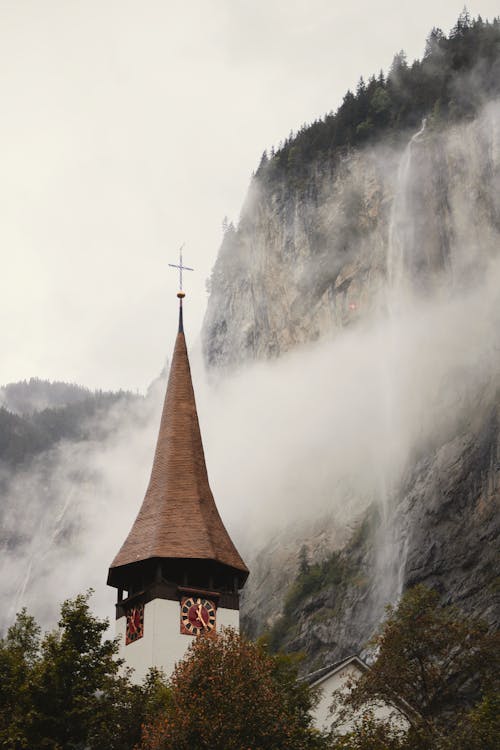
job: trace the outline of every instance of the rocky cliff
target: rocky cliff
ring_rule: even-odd
[[[298,182],[293,179],[271,180],[272,161],[253,179],[237,229],[228,226],[210,281],[211,292],[204,324],[204,348],[207,364],[221,368],[250,360],[278,356],[295,346],[333,333],[372,313],[387,279],[389,265],[397,253],[403,255],[413,285],[426,288],[435,284],[443,270],[456,286],[481,269],[489,257],[497,252],[500,221],[499,173],[500,141],[498,107],[491,103],[475,121],[442,130],[429,121],[425,132],[404,152],[411,134],[403,134],[396,145],[384,145],[335,155],[325,161],[324,154],[307,165],[307,173]]]
[[[373,146],[312,157],[298,180],[289,174],[276,177],[272,158],[255,175],[237,227],[228,226],[211,279],[211,293],[203,331],[206,363],[220,373],[239,368],[254,361],[276,358],[313,342],[334,342],[347,335],[362,348],[366,330],[376,324],[386,331],[394,362],[410,357],[415,383],[399,394],[398,373],[386,392],[374,393],[374,400],[386,398],[387,417],[405,450],[398,461],[398,470],[359,505],[349,524],[340,521],[336,503],[326,503],[322,513],[275,530],[273,538],[249,562],[252,573],[244,597],[243,619],[253,636],[270,628],[273,645],[306,652],[305,668],[316,667],[363,648],[383,616],[385,603],[395,601],[404,588],[420,581],[438,588],[444,599],[499,623],[498,549],[500,486],[498,410],[500,386],[500,342],[498,338],[500,217],[500,106],[493,101],[473,120],[446,126],[431,118],[414,132]],[[405,321],[425,319],[429,335],[414,336],[413,322],[404,333]],[[409,418],[414,388],[423,407]],[[451,335],[458,337],[453,353],[444,353]],[[445,368],[440,361],[440,342],[433,325],[441,330]],[[426,367],[429,373],[425,385],[419,374]],[[378,357],[388,361],[383,342]],[[408,424],[418,425],[408,439]],[[423,351],[434,335],[434,346]],[[410,304],[413,316],[404,317]]]

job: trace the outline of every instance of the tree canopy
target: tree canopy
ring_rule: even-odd
[[[90,592],[63,603],[58,628],[42,637],[40,629],[33,618],[23,610],[0,643],[0,747],[9,750],[44,748],[51,750],[131,750],[139,740],[142,723],[157,710],[158,702],[165,703],[167,689],[160,673],[152,671],[141,686],[132,685],[128,674],[121,671],[122,663],[117,658],[118,642],[103,637],[109,622],[94,617],[89,608]]]
[[[57,629],[43,636],[35,620],[23,610],[0,643],[0,747],[9,750],[39,749],[56,750],[205,750],[344,750],[496,750],[500,745],[500,636],[476,618],[466,617],[451,606],[440,607],[437,593],[419,585],[405,594],[397,607],[389,607],[387,619],[372,644],[378,656],[368,672],[334,696],[336,722],[329,736],[314,728],[311,710],[316,705],[316,692],[298,678],[298,659],[281,654],[272,656],[265,641],[252,642],[230,629],[222,630],[216,637],[202,636],[192,641],[187,653],[168,680],[153,669],[141,685],[133,685],[117,654],[118,642],[105,637],[108,623],[92,615],[89,605],[90,592],[63,603]],[[377,717],[376,709],[382,702],[406,717],[406,725]],[[354,724],[347,734],[340,734],[337,728],[349,718]]]
[[[419,125],[423,117],[430,117],[432,122],[455,121],[474,116],[486,101],[500,95],[500,16],[487,23],[479,16],[473,20],[465,9],[448,35],[438,28],[432,30],[427,39],[422,59],[409,63],[403,50],[396,53],[387,76],[381,71],[366,81],[361,77],[355,91],[347,91],[339,108],[323,118],[301,128],[295,135],[291,134],[270,157],[262,158],[256,174],[259,179],[269,182],[279,179],[284,174],[297,183],[313,159],[325,160],[350,147],[359,146],[379,137],[398,137],[401,132]]]
[[[338,692],[333,703],[338,725],[350,717],[358,717],[353,732],[343,737],[334,736],[334,747],[339,749],[373,750],[377,748],[435,750],[472,750],[476,747],[491,750],[500,746],[500,695],[498,677],[500,666],[500,634],[489,629],[481,620],[463,615],[453,606],[440,607],[437,593],[420,585],[406,592],[398,606],[388,608],[388,616],[379,635],[372,641],[378,655],[372,667],[356,682],[350,681],[347,692]],[[409,726],[408,732],[388,721],[375,720],[375,708],[383,703],[404,715]]]
[[[226,629],[215,637],[203,636],[194,640],[185,659],[178,664],[169,683],[170,689],[169,700],[162,715],[145,727],[140,750],[209,750],[318,750],[326,747],[324,738],[313,726],[310,711],[315,702],[314,694],[306,683],[297,680],[297,666],[290,657],[270,655],[264,642],[251,642],[230,629]]]

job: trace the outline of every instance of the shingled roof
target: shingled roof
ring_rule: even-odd
[[[209,484],[182,321],[182,299],[181,301],[179,328],[175,345],[150,480],[142,506],[124,543],[110,566],[109,583],[114,577],[117,568],[153,558],[185,558],[217,561],[242,573],[243,580],[248,576],[248,570],[231,540],[219,515]]]

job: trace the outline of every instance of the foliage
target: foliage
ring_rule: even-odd
[[[283,613],[270,630],[268,635],[271,651],[276,652],[284,647],[297,621],[297,613],[309,597],[319,594],[323,591],[335,588],[335,601],[340,605],[348,585],[355,582],[358,571],[354,560],[357,551],[370,543],[375,529],[379,521],[377,506],[370,506],[355,528],[343,552],[335,551],[322,561],[312,564],[308,563],[305,546],[299,551],[299,570],[296,578],[287,591],[284,600]]]
[[[103,638],[109,622],[93,617],[88,604],[90,592],[63,603],[58,629],[41,638],[39,628],[33,618],[23,610],[0,643],[0,747],[10,750],[25,748],[47,748],[51,750],[68,750],[85,747],[91,750],[130,750],[140,738],[141,724],[153,716],[166,699],[166,686],[159,672],[151,672],[141,687],[132,685],[127,673],[121,674],[121,662],[116,659],[117,641]]]
[[[33,618],[24,609],[18,616],[15,623],[9,629],[5,638],[0,641],[0,748],[25,748],[29,747],[27,732],[27,726],[32,719],[33,711],[33,705],[31,689],[31,679],[39,656],[40,640],[40,629]]]
[[[80,387],[31,379],[28,383],[11,384],[4,387],[8,408],[0,407],[0,462],[13,466],[25,464],[42,452],[48,450],[63,440],[84,440],[90,438],[96,438],[98,418],[109,410],[114,404],[123,399],[132,400],[132,394],[121,391],[115,393],[97,391],[93,393]],[[53,401],[57,403],[57,397],[52,391],[52,385],[70,389],[55,392],[68,399],[67,403],[21,414],[13,412],[16,406],[33,406],[37,400],[41,403]]]
[[[354,731],[346,736],[333,735],[335,749],[372,750],[379,748],[412,748],[424,750],[471,750],[476,747],[492,750],[500,744],[498,673],[500,665],[500,638],[498,633],[490,632],[483,621],[461,615],[453,606],[440,607],[437,593],[420,585],[406,592],[397,608],[388,607],[388,615],[382,630],[372,643],[379,653],[373,667],[357,681],[349,681],[345,692],[338,691],[334,698],[334,710],[337,728],[349,718],[358,717]],[[374,711],[379,704],[390,706],[407,720],[408,731],[402,732],[400,723],[376,721]]]
[[[193,642],[185,659],[178,664],[170,681],[171,692],[163,716],[145,726],[141,746],[142,750],[185,750],[210,748],[210,750],[241,750],[246,747],[255,750],[304,750],[325,747],[323,736],[313,728],[309,710],[314,705],[314,694],[305,683],[297,681],[297,670],[293,660],[284,656],[270,656],[264,642],[253,643],[240,636],[232,629],[225,629],[215,637],[199,637]]]
[[[269,631],[269,642],[271,650],[275,652],[282,648],[285,640],[296,621],[297,612],[304,601],[312,595],[318,593],[328,587],[340,587],[348,581],[350,574],[350,567],[340,552],[335,551],[327,558],[321,562],[305,566],[302,560],[297,577],[286,593],[282,616]]]
[[[11,412],[22,415],[29,414],[48,408],[62,407],[68,404],[77,403],[88,398],[92,393],[89,389],[75,384],[58,381],[50,381],[32,377],[31,379],[8,384],[0,388],[0,396],[4,406]]]
[[[389,720],[381,720],[374,717],[373,711],[367,710],[357,722],[354,730],[345,734],[338,734],[333,736],[331,746],[332,750],[403,750],[406,746],[410,750],[410,746],[403,744],[407,741],[406,732]]]
[[[463,748],[469,750],[496,750],[500,745],[500,690],[493,689],[483,697],[480,703],[467,713],[459,722],[454,732],[448,737],[448,743],[444,750],[459,750]]]
[[[323,561],[310,566],[309,570],[299,575],[295,583],[287,594],[284,608],[285,614],[293,614],[301,601],[306,597],[317,592],[326,587],[339,585],[346,578],[347,572],[347,564],[341,555],[340,552],[336,551]]]
[[[424,116],[430,116],[431,124],[441,121],[454,121],[473,116],[485,101],[500,94],[500,17],[486,23],[479,17],[473,20],[465,10],[447,37],[440,29],[434,28],[428,37],[423,57],[409,65],[403,50],[396,54],[387,77],[381,72],[366,82],[361,78],[355,92],[348,91],[337,111],[300,129],[298,133],[289,137],[271,157],[262,159],[256,174],[259,179],[266,182],[278,181],[285,173],[290,185],[299,185],[313,159],[325,162],[325,156],[333,157],[347,148],[361,145],[381,135],[396,137],[400,131],[418,126]]]

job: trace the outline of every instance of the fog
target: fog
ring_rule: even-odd
[[[359,2],[354,4],[317,0],[268,0],[173,3],[162,0],[111,0],[3,0],[0,4],[0,159],[2,166],[0,178],[2,271],[0,278],[0,319],[2,323],[2,383],[31,377],[80,383],[93,388],[144,390],[161,366],[166,344],[175,333],[175,316],[170,314],[166,290],[176,291],[176,277],[167,270],[167,262],[175,262],[179,245],[186,241],[185,262],[196,269],[189,281],[192,332],[199,330],[206,302],[204,284],[214,262],[224,215],[236,221],[250,178],[264,149],[276,145],[290,132],[338,107],[346,91],[382,68],[387,72],[394,54],[403,47],[410,61],[422,55],[426,37],[434,25],[448,31],[455,23],[464,3],[450,0]],[[491,17],[499,12],[496,0],[470,0],[470,14]]]
[[[277,531],[327,515],[341,528],[349,527],[372,500],[386,508],[415,457],[431,451],[467,427],[484,405],[491,403],[498,389],[500,368],[500,260],[491,249],[498,230],[490,224],[484,226],[485,238],[455,237],[458,252],[454,272],[423,296],[407,288],[403,271],[397,285],[381,289],[374,313],[351,326],[295,350],[275,361],[253,363],[225,377],[206,376],[198,343],[189,339],[189,314],[185,320],[195,390],[211,485],[224,522],[244,558],[250,561]],[[112,617],[115,592],[105,586],[108,566],[122,543],[139,508],[148,481],[165,386],[165,380],[159,380],[146,398],[114,406],[106,417],[104,440],[62,444],[37,459],[28,469],[8,476],[3,534],[9,543],[0,550],[0,590],[4,626],[26,605],[47,628],[55,623],[60,601],[92,586],[96,590],[92,606],[99,615]],[[468,267],[476,257],[477,272],[466,281],[456,270],[468,248]],[[172,299],[172,317],[178,314]]]
[[[424,449],[451,436],[490,393],[500,365],[500,264],[492,263],[481,284],[460,297],[406,308],[395,320],[382,317],[325,342],[299,350],[271,364],[259,363],[215,387],[205,381],[197,352],[192,353],[193,374],[211,484],[224,521],[244,557],[251,558],[271,533],[295,522],[334,512],[340,526],[349,524],[372,499],[384,502],[400,479],[413,452]],[[6,530],[22,540],[18,547],[2,549],[0,596],[9,621],[17,609],[26,604],[46,625],[53,624],[59,601],[91,586],[95,589],[94,607],[99,614],[111,616],[114,592],[105,588],[106,570],[126,535],[141,502],[148,479],[161,406],[160,392],[152,398],[148,417],[120,413],[118,406],[111,415],[117,428],[105,442],[62,445],[37,461],[27,474],[16,475],[11,481],[11,512]]]

